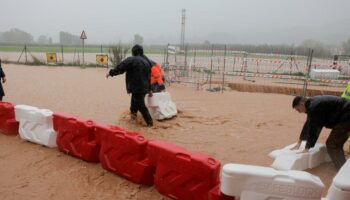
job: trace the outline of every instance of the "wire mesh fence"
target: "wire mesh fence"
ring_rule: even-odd
[[[170,48],[178,51],[167,51],[164,58],[163,69],[168,83],[179,83],[188,85],[199,89],[203,89],[211,91],[223,91],[227,89],[231,89],[243,91],[281,93],[295,95],[300,95],[304,92],[309,96],[325,94],[339,95],[344,89],[347,83],[350,79],[350,65],[349,61],[343,60],[336,63],[331,59],[314,58],[308,63],[309,56],[298,55],[292,54],[288,55],[270,54],[262,54],[250,53],[233,49],[224,45],[216,46],[212,45],[205,48],[198,49],[187,46],[185,50],[181,50],[175,46]],[[321,74],[316,77],[310,76],[310,71]],[[168,44],[167,49],[172,46]],[[304,89],[305,85],[308,87]],[[320,69],[322,73],[319,73]]]
[[[290,53],[289,55],[281,54],[253,53],[246,52],[226,45],[208,45],[204,46],[192,45],[187,45],[185,49],[181,49],[177,46],[168,44],[164,50],[148,56],[158,62],[163,61],[162,65],[165,75],[167,84],[176,83],[185,84],[199,90],[220,91],[230,90],[232,89],[240,91],[280,93],[295,95],[305,94],[311,96],[321,94],[326,94],[339,95],[344,89],[347,83],[350,79],[350,56],[340,56],[335,59],[325,58],[312,58],[312,62],[308,63],[308,56]],[[3,61],[19,62],[23,63],[46,64],[46,53],[53,52],[57,54],[57,62],[63,65],[82,65],[82,52],[78,47],[62,46],[51,47],[38,52],[38,49],[31,51],[34,47],[28,46],[24,46],[21,51],[13,52],[1,52],[1,57]],[[85,52],[85,65],[96,66],[96,55],[103,54],[110,55],[109,47],[100,45]],[[318,70],[323,70],[327,73],[321,73],[317,76],[311,76]],[[108,66],[112,66],[111,61]]]

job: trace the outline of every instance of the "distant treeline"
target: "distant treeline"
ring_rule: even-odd
[[[302,55],[307,56],[309,48],[314,49],[314,56],[319,57],[332,57],[337,54],[343,54],[350,55],[350,37],[348,40],[343,42],[342,46],[331,45],[327,45],[321,42],[314,40],[306,40],[299,45],[277,44],[264,44],[260,45],[248,44],[227,44],[226,46],[227,50],[234,51],[244,51],[250,53],[282,54],[288,54]],[[0,51],[16,51],[17,48],[13,48],[13,46],[19,47],[24,44],[35,47],[35,51],[45,51],[44,48],[39,48],[41,45],[54,48],[63,45],[75,51],[80,48],[81,42],[80,37],[64,31],[59,32],[59,43],[54,44],[51,37],[40,35],[36,41],[31,34],[15,28],[5,32],[0,32]],[[198,50],[210,50],[214,47],[214,50],[224,50],[226,44],[211,44],[208,40],[200,44],[187,44],[187,49],[191,51]],[[162,45],[144,45],[145,53],[164,53],[166,50],[167,44]],[[86,48],[91,48],[90,52],[94,52],[98,53],[101,44],[91,45],[86,45]],[[116,45],[110,44],[103,44],[103,48],[109,48]],[[129,47],[133,44],[122,44]]]
[[[277,44],[272,45],[268,44],[257,45],[249,44],[226,44],[226,49],[229,51],[241,51],[249,53],[258,53],[273,54],[298,55],[307,56],[309,49],[310,48],[314,50],[314,56],[319,57],[331,57],[339,52],[339,47],[329,45],[325,45],[320,42],[311,40],[307,40],[300,45]],[[219,50],[223,51],[225,48],[225,44],[211,44],[205,43],[207,44],[190,44],[187,48],[191,50],[195,49],[200,50],[209,50],[209,52],[212,48],[215,50]]]
[[[12,29],[9,29],[11,30],[4,32],[0,32],[0,41],[1,43],[20,44],[31,44],[35,43],[42,44],[52,44],[53,42],[52,38],[44,35],[40,35],[35,41],[34,37],[31,34],[16,28]],[[77,45],[81,43],[80,38],[79,36],[71,34],[67,32],[62,31],[60,32],[59,33],[59,42],[60,44],[69,45]]]
[[[315,40],[306,40],[299,45],[277,44],[264,44],[260,45],[246,44],[211,44],[207,42],[200,44],[187,44],[187,50],[193,52],[196,50],[201,51],[211,51],[212,48],[215,51],[224,51],[226,45],[227,51],[240,51],[250,53],[280,54],[291,55],[296,55],[307,56],[309,49],[313,49],[314,51],[313,55],[316,57],[325,58],[333,58],[334,55],[350,55],[350,37],[348,40],[343,42],[342,46],[331,45],[327,45]],[[145,45],[145,52],[165,52],[166,46],[168,45]],[[173,45],[176,46],[181,46],[179,45]]]

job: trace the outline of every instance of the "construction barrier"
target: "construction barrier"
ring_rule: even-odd
[[[313,79],[331,80],[339,79],[338,78],[340,74],[340,71],[333,69],[311,69],[310,76]]]
[[[328,193],[326,199],[329,200],[349,200],[350,198],[350,159],[347,160],[347,161],[342,167],[339,171],[334,178],[331,186],[328,191]]]
[[[228,164],[223,167],[221,177],[221,184],[219,178],[220,162],[206,155],[198,153],[192,153],[181,147],[158,140],[149,141],[139,134],[126,131],[116,126],[96,124],[90,120],[80,120],[68,115],[25,105],[15,105],[5,102],[0,102],[0,132],[7,134],[16,134],[18,129],[21,138],[50,147],[56,146],[56,133],[53,129],[58,132],[57,142],[60,150],[71,154],[87,161],[96,161],[100,160],[103,167],[136,183],[146,185],[155,184],[156,189],[162,194],[174,199],[213,200],[260,200],[273,199],[296,200],[320,200],[324,185],[319,178],[306,172],[293,170],[279,171],[272,168],[237,164]],[[325,200],[350,200],[350,158],[334,178]],[[294,159],[293,164],[285,166],[304,166],[306,162],[308,167],[317,165],[324,160],[330,160],[325,151],[325,146],[317,143],[316,146],[303,155],[301,159]],[[271,152],[270,156],[274,158],[293,156],[297,158],[296,153],[303,150],[306,142],[303,142],[299,151],[290,151],[293,144],[281,149]]]
[[[210,191],[220,183],[219,178],[220,166],[220,162],[204,154],[198,153],[192,153],[181,147],[159,140],[149,141],[147,149],[147,154],[153,166],[156,166],[156,172],[154,176],[154,183],[157,190],[162,194],[175,199],[180,199],[203,200],[209,199]]]
[[[278,171],[273,168],[248,165],[234,164],[225,164],[222,170],[221,183],[221,191],[228,196],[233,196],[241,200],[263,200],[272,199],[295,200],[319,200],[321,199],[324,186],[322,182],[318,177],[306,172],[290,170],[291,171]]]
[[[71,116],[61,113],[53,113],[53,126],[58,135],[57,138],[57,143],[59,150],[70,155],[74,156],[86,161],[93,162],[99,162],[99,156],[100,146],[97,144],[95,134],[95,123],[90,120],[81,120]]]
[[[161,92],[157,93],[153,93],[153,96],[151,97],[148,96],[146,99],[146,104],[153,119],[162,120],[171,118],[177,115],[177,108],[175,104],[171,99],[171,96],[169,92]]]
[[[52,116],[53,112],[49,110],[45,109],[41,109],[34,107],[26,105],[15,105],[15,117],[19,124],[19,134],[22,139],[29,141],[52,148],[57,146],[56,141],[56,133],[53,129]]]
[[[102,167],[107,170],[113,172],[130,180],[137,184],[148,185],[153,185],[153,178],[155,167],[150,165],[146,155],[146,149],[148,142],[143,136],[137,133],[129,132],[126,131],[114,126],[100,125],[96,125],[96,133],[98,136],[98,142],[101,146],[100,154],[99,156]]]
[[[280,170],[304,170],[316,167],[325,162],[331,162],[330,158],[327,152],[326,146],[323,144],[317,144],[306,153],[299,153],[305,149],[306,141],[303,141],[299,149],[300,150],[289,150],[297,144],[289,145],[282,149],[272,151],[269,155],[271,158],[275,158],[275,160],[271,166],[275,169]]]
[[[18,134],[19,124],[16,120],[15,117],[14,105],[12,103],[0,101],[0,133],[7,135],[16,135]]]

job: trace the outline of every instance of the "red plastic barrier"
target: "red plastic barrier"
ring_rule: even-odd
[[[185,149],[162,141],[157,140],[153,141],[150,141],[148,145],[147,152],[149,158],[152,165],[156,166],[156,170],[154,183],[158,191],[162,194],[175,199],[201,200],[205,200],[209,199],[210,191],[219,184],[220,162],[204,154],[189,152]]]
[[[89,120],[80,120],[75,118],[71,116],[60,113],[53,113],[53,125],[54,129],[57,133],[57,144],[60,151],[67,153],[71,155],[82,159],[83,160],[91,162],[99,162],[99,156],[100,146],[97,144],[95,134],[95,125],[93,121]]]
[[[153,185],[153,178],[155,167],[150,165],[148,160],[146,156],[146,150],[148,142],[145,138],[137,133],[128,132],[117,127],[113,126],[109,126],[97,125],[96,130],[97,135],[99,135],[99,142],[101,145],[100,157],[100,161],[103,167],[104,168],[128,179],[138,184],[147,185]]]
[[[18,133],[19,127],[19,123],[16,121],[15,116],[14,106],[12,103],[0,101],[0,133],[2,133],[6,135],[17,135]]]
[[[209,200],[235,200],[235,197],[228,196],[224,194],[220,191],[220,184],[218,185],[209,192]]]

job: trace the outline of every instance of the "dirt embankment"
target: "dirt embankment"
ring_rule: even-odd
[[[230,89],[242,92],[249,92],[270,93],[281,94],[294,95],[298,95],[303,94],[303,89],[301,88],[290,87],[284,86],[262,85],[247,83],[229,83],[227,84]],[[327,95],[332,95],[339,96],[343,93],[342,92],[323,89],[308,89],[306,93],[306,96]]]

